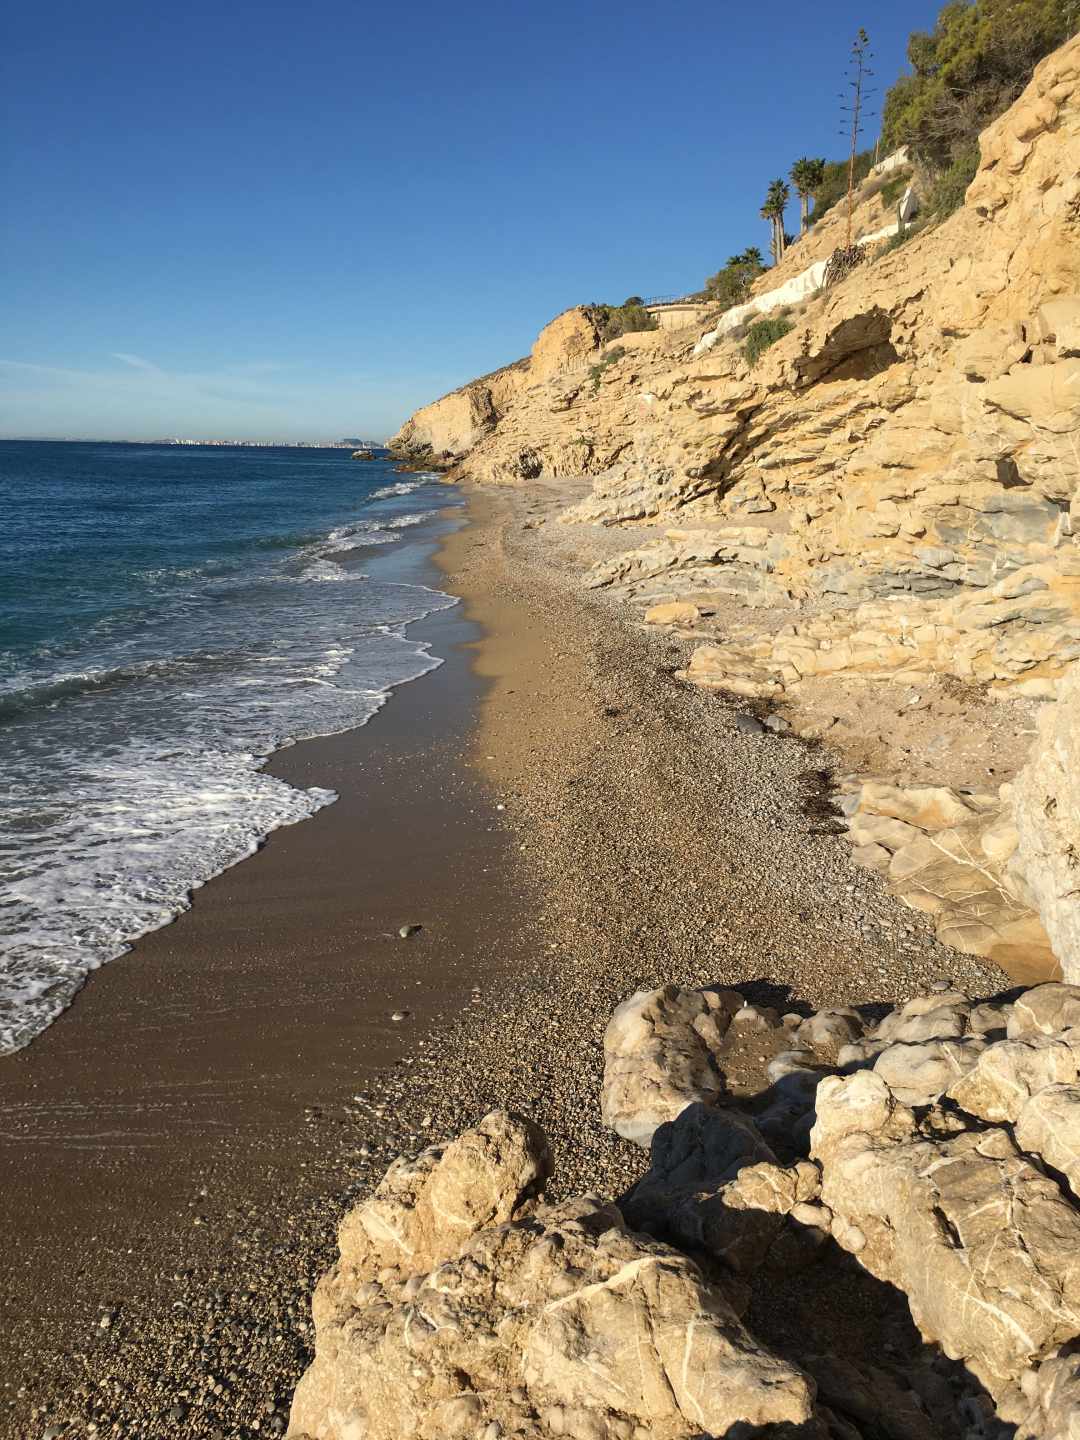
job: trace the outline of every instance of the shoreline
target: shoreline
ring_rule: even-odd
[[[515,491],[467,489],[468,521],[445,538],[436,563],[462,606],[420,623],[461,627],[443,667],[404,689],[362,730],[282,751],[275,762],[307,784],[384,737],[398,759],[383,758],[385,816],[399,823],[409,785],[430,853],[380,914],[424,922],[419,896],[439,893],[458,916],[456,962],[402,1026],[387,1026],[381,1063],[358,1067],[356,1045],[341,1043],[340,988],[328,995],[326,979],[356,936],[338,924],[304,982],[270,998],[259,947],[289,922],[305,932],[327,910],[328,895],[267,886],[261,877],[312,876],[345,846],[348,810],[341,799],[204,888],[185,917],[150,939],[160,948],[204,926],[201,946],[188,945],[194,991],[262,995],[264,1009],[236,1058],[234,1084],[254,1087],[253,1132],[230,1135],[244,1162],[173,1169],[176,1193],[127,1221],[134,1247],[101,1226],[101,1208],[74,1239],[53,1226],[54,1259],[19,1240],[17,1262],[26,1275],[7,1301],[1,1436],[46,1433],[33,1408],[49,1402],[48,1422],[79,1416],[61,1435],[86,1435],[96,1413],[99,1434],[244,1437],[281,1432],[292,1387],[307,1362],[313,1280],[333,1262],[338,1215],[377,1183],[391,1159],[461,1130],[497,1104],[528,1113],[548,1130],[556,1160],[554,1193],[619,1193],[642,1172],[644,1154],[596,1125],[602,1033],[613,1006],[634,990],[662,984],[737,984],[748,998],[790,1010],[836,1003],[879,1005],[941,976],[989,995],[1010,985],[994,967],[937,946],[929,919],[902,909],[876,878],[857,870],[813,806],[827,755],[795,740],[746,734],[735,724],[736,708],[674,679],[682,657],[670,637],[649,635],[578,584],[581,532],[546,524],[568,501],[566,484]],[[32,1336],[18,1315],[30,1283],[63,1299],[68,1350],[62,1357],[44,1320]],[[427,928],[412,942],[388,939],[387,961],[426,962]],[[459,720],[440,741],[431,732],[458,675]],[[88,1183],[96,1205],[117,1181],[100,1163]],[[179,1044],[177,1061],[197,1083],[206,1057]],[[275,1015],[291,1046],[275,1056],[265,1040]],[[20,1097],[39,1114],[50,1084],[42,1061],[37,1093]],[[748,1078],[766,1063],[758,1041],[744,1058]],[[77,1005],[69,1027],[90,1029],[88,1006]],[[14,1116],[0,1070],[0,1116]],[[298,846],[308,853],[303,873],[285,853]],[[113,1306],[107,1327],[95,1324],[95,1305]],[[129,956],[98,975],[135,970]],[[379,1008],[405,1004],[387,987]],[[266,1074],[250,1073],[261,1053]]]
[[[193,892],[190,907],[168,925],[139,937],[128,953],[91,973],[71,1006],[26,1047],[0,1059],[0,1149],[7,1178],[0,1192],[0,1226],[7,1237],[0,1334],[0,1433],[22,1439],[35,1432],[25,1407],[58,1402],[103,1344],[117,1357],[136,1321],[177,1304],[176,1275],[212,1273],[224,1248],[218,1221],[231,1227],[255,1206],[290,1231],[288,1211],[317,1208],[342,1188],[340,1127],[353,1093],[401,1061],[434,1018],[471,1003],[472,987],[505,962],[504,841],[480,787],[457,761],[480,693],[466,651],[477,633],[459,605],[430,614],[408,629],[444,663],[396,690],[367,724],[340,734],[298,742],[274,752],[263,769],[294,785],[332,787],[340,798],[301,823],[273,831],[256,851]],[[437,585],[441,576],[430,561],[436,542],[422,542],[407,580]],[[462,522],[453,511],[442,511],[438,540]],[[294,1368],[291,1335],[274,1364]],[[415,922],[425,928],[403,941],[397,928]]]

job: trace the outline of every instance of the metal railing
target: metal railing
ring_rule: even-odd
[[[658,307],[679,304],[695,304],[702,303],[696,295],[691,294],[685,295],[669,295],[649,297],[644,299],[643,304],[645,308]]]

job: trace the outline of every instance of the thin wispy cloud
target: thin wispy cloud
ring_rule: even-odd
[[[273,435],[293,433],[310,439],[311,421],[301,430],[292,417],[314,413],[323,406],[326,436],[363,429],[350,419],[358,390],[376,377],[324,376],[303,362],[263,359],[230,362],[203,369],[165,369],[135,352],[98,352],[102,359],[94,368],[84,369],[0,357],[0,434],[22,433],[144,436],[184,433],[226,436],[257,431]]]
[[[163,373],[158,366],[138,355],[126,352],[111,352],[111,358],[118,360],[137,370],[158,375]]]
[[[69,376],[80,376],[82,372],[59,367],[43,365],[33,363],[0,358],[0,368],[42,375]]]
[[[107,367],[85,370],[0,358],[0,377],[38,377],[43,382],[65,383],[118,393],[153,394],[161,396],[203,393],[232,398],[247,403],[289,394],[294,386],[282,378],[288,367],[272,362],[259,362],[204,371],[168,371],[141,356],[128,352],[110,352],[108,358],[122,362],[124,370]]]

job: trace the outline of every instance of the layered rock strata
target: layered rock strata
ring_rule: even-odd
[[[791,330],[750,367],[735,332],[703,351],[697,331],[644,333],[604,346],[589,310],[568,311],[549,326],[507,393],[460,433],[447,449],[462,460],[457,473],[493,483],[525,483],[540,476],[594,476],[593,494],[565,514],[567,523],[627,528],[629,544],[596,564],[585,583],[629,600],[650,623],[673,626],[694,641],[680,674],[688,683],[794,711],[821,682],[883,685],[959,684],[1014,708],[1013,729],[1028,729],[1024,702],[1054,702],[1080,651],[1080,36],[1041,62],[1022,96],[981,136],[979,169],[959,212],[896,247],[879,251],[828,292],[790,311]],[[1050,941],[1065,974],[1080,979],[1080,886],[1076,886],[1073,721],[1046,717],[1027,778],[969,822],[856,847],[906,897],[934,910],[954,944],[1035,967]],[[773,288],[830,253],[836,216],[811,231],[757,288]],[[872,182],[856,215],[856,234],[872,233],[883,220]],[[1016,854],[1000,855],[1013,834]]]
[[[936,916],[938,939],[956,949],[990,958],[1005,969],[1052,972],[1057,961],[1040,914],[1040,906],[1025,875],[1031,855],[1019,856],[1019,832],[1011,812],[1016,785],[1004,784],[998,793],[959,792],[947,787],[898,787],[869,779],[845,784],[840,800],[855,863],[884,874],[891,889],[905,904]]]
[[[845,782],[839,800],[856,864],[881,872],[903,903],[937,916],[938,938],[958,949],[991,958],[1008,970],[1052,973],[1056,965],[1069,980],[1080,976],[1080,666],[1072,665],[1062,683],[1058,703],[1045,707],[1028,761],[1015,779],[994,792],[958,791],[945,787],[898,787],[867,778]]]
[[[1059,701],[1041,717],[1039,731],[1029,762],[1018,777],[1011,796],[1012,817],[1017,831],[1018,858],[1016,863],[1029,901],[1039,912],[1065,973],[1072,979],[1080,977],[1080,666],[1074,666],[1060,688]]]
[[[565,373],[579,370],[601,347],[600,317],[592,307],[579,306],[562,313],[546,326],[534,344],[529,356],[468,384],[417,411],[387,444],[394,454],[410,460],[427,460],[446,466],[475,449],[526,391]]]
[[[1041,62],[1023,96],[981,137],[981,167],[958,214],[872,262],[793,316],[793,329],[752,369],[734,339],[694,357],[695,333],[630,336],[600,350],[586,310],[566,312],[538,340],[556,357],[545,366],[535,351],[508,404],[487,409],[463,460],[462,474],[505,484],[541,475],[598,475],[595,494],[566,518],[593,524],[667,523],[674,531],[595,573],[593,584],[624,585],[662,578],[674,592],[711,582],[757,607],[797,606],[798,618],[765,641],[750,619],[690,663],[689,678],[775,694],[817,674],[898,675],[947,674],[1010,694],[1052,697],[1067,664],[1080,655],[1080,549],[1077,544],[1080,401],[1080,38]]]

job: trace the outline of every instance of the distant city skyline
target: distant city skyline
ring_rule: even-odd
[[[168,436],[144,439],[121,436],[106,437],[71,435],[16,435],[0,436],[0,441],[32,443],[140,444],[181,447],[315,448],[349,449],[384,448],[384,441],[380,439],[290,440],[275,438],[237,438],[233,437],[199,438]]]
[[[760,12],[689,0],[662,13],[638,0],[493,11],[471,0],[452,9],[423,0],[405,9],[321,0],[301,11],[278,0],[155,8],[121,0],[86,9],[70,0],[46,0],[11,12],[0,57],[0,95],[5,133],[0,268],[6,279],[0,358],[0,434],[138,439],[173,434],[269,434],[296,441],[358,431],[386,438],[416,406],[526,353],[541,326],[569,305],[636,294],[686,293],[749,243],[766,249],[768,229],[758,214],[767,184],[802,155],[843,155],[839,102],[849,47],[866,10],[844,0],[823,9],[777,0],[764,26]],[[909,31],[932,26],[939,4],[922,0],[872,17],[875,83],[864,140],[873,145],[881,95],[901,70]]]

